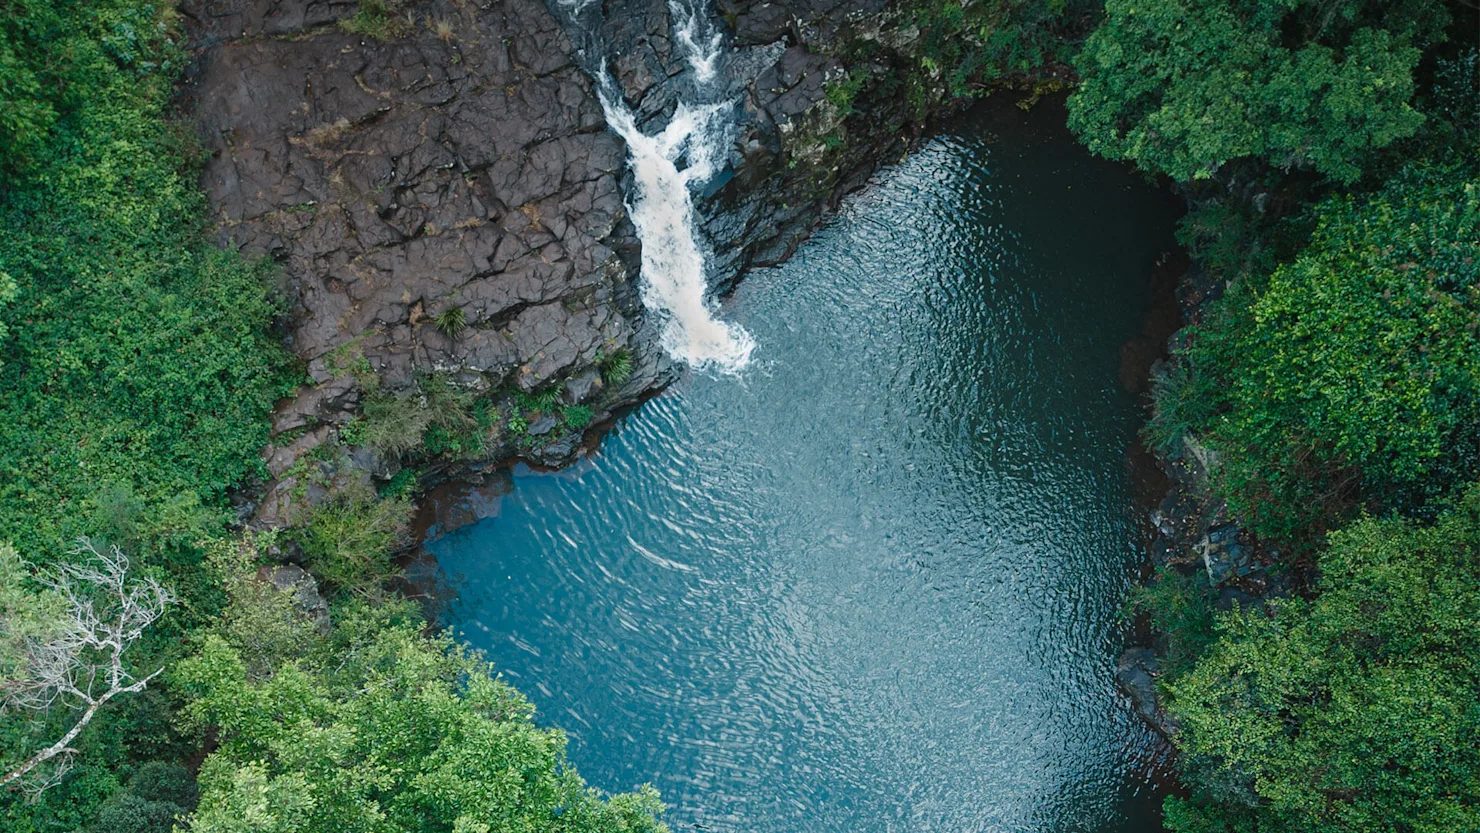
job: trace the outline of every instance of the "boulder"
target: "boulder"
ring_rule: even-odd
[[[592,369],[569,379],[564,386],[561,399],[564,404],[571,405],[583,404],[592,400],[604,385],[600,371]]]
[[[1161,711],[1155,681],[1160,671],[1158,659],[1152,649],[1143,647],[1130,647],[1122,653],[1117,664],[1115,679],[1118,686],[1129,698],[1133,708],[1144,721],[1160,734],[1168,737],[1171,733],[1171,727],[1165,714]]]
[[[1249,575],[1254,569],[1254,549],[1240,540],[1240,529],[1235,523],[1224,523],[1208,530],[1195,547],[1201,556],[1211,585],[1217,587],[1228,581]]]
[[[258,579],[269,583],[278,591],[292,594],[295,607],[313,622],[320,633],[327,634],[331,628],[331,621],[328,603],[319,591],[317,584],[312,575],[299,566],[290,564],[259,568]]]

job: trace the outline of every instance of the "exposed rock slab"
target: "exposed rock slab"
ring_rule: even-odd
[[[504,0],[495,4],[436,2],[415,4],[398,23],[403,36],[384,42],[353,35],[332,24],[353,14],[357,4],[306,0],[195,0],[185,4],[206,45],[193,86],[199,130],[210,156],[203,176],[221,243],[280,261],[296,302],[291,343],[315,383],[334,385],[333,351],[349,348],[394,388],[430,371],[473,374],[484,387],[513,382],[531,390],[593,362],[598,350],[628,347],[635,331],[631,284],[636,242],[618,188],[624,150],[604,128],[601,110],[559,24],[537,0]],[[291,430],[354,404],[342,390],[307,389],[279,420],[278,430]],[[435,325],[453,307],[462,309],[462,337],[452,339]]]

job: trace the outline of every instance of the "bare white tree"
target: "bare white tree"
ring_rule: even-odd
[[[43,635],[24,638],[20,647],[26,672],[0,686],[0,715],[17,710],[43,712],[59,706],[80,712],[71,728],[53,743],[0,776],[0,787],[17,786],[36,794],[57,783],[70,766],[75,750],[70,746],[100,709],[117,695],[142,691],[164,668],[136,678],[125,666],[125,653],[174,601],[173,595],[152,578],[132,579],[128,576],[129,560],[116,545],[104,554],[88,538],[81,538],[69,552],[75,560],[38,573],[37,581],[55,594],[63,607],[60,621]]]

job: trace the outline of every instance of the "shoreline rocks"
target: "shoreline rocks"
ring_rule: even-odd
[[[273,444],[262,453],[271,478],[248,514],[256,527],[290,524],[341,481],[385,483],[402,464],[356,447],[344,433],[373,394],[416,395],[421,381],[433,375],[473,395],[496,399],[523,431],[493,432],[474,454],[425,462],[417,476],[423,488],[519,458],[544,466],[562,466],[577,455],[584,436],[669,383],[679,371],[663,353],[636,291],[641,246],[624,205],[625,149],[606,124],[571,33],[540,0],[389,0],[379,39],[364,32],[355,0],[186,0],[182,6],[196,49],[181,103],[193,116],[207,157],[202,178],[216,243],[276,262],[289,304],[284,341],[305,367],[306,382],[275,413]],[[876,37],[888,15],[887,1],[861,0],[840,5],[724,0],[717,10],[726,24],[738,124],[726,169],[699,201],[716,294],[728,292],[748,268],[777,264],[789,256],[839,198],[908,144],[907,115],[895,99],[837,104],[830,87],[849,72],[834,54],[849,38]],[[667,119],[685,80],[665,0],[606,0],[600,23],[616,80],[634,108],[650,120]],[[547,407],[523,420],[517,402],[552,389],[560,406],[590,410],[573,428]],[[305,464],[334,471],[304,487]],[[618,385],[604,367],[616,357],[627,363]]]

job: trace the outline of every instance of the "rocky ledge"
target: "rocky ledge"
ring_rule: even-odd
[[[196,49],[186,95],[207,154],[203,178],[218,244],[279,263],[289,304],[285,341],[306,368],[306,383],[276,411],[261,500],[243,509],[258,527],[293,524],[304,510],[351,482],[382,487],[409,463],[423,485],[518,457],[554,466],[572,459],[586,431],[674,378],[635,292],[641,247],[624,205],[625,148],[606,128],[602,110],[565,27],[540,0],[184,0]],[[789,255],[839,196],[905,145],[908,117],[895,99],[844,101],[829,93],[850,71],[835,57],[841,45],[867,39],[895,50],[909,38],[892,32],[886,1],[722,0],[718,10],[736,52],[730,66],[740,125],[721,184],[701,200],[718,287],[728,287],[749,267],[777,263]],[[665,0],[607,0],[598,17],[612,72],[630,106],[655,128],[671,114],[684,67]],[[369,443],[352,427],[369,398],[420,397],[422,408],[439,408],[426,391],[429,380],[489,403],[475,429],[482,436],[435,451]],[[853,72],[886,72],[889,52]]]

